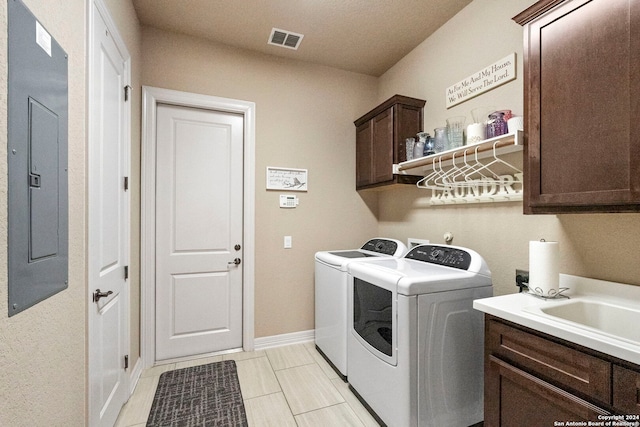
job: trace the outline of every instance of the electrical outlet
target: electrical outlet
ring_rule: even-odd
[[[516,286],[520,287],[521,291],[523,287],[528,285],[529,281],[529,271],[527,270],[516,269],[516,274],[515,278],[516,282]]]

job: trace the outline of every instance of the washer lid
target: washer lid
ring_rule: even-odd
[[[365,243],[360,249],[341,250],[333,251],[323,251],[315,253],[315,259],[317,260],[336,267],[346,269],[347,264],[354,261],[370,258],[381,257],[401,257],[406,254],[407,250],[406,246],[398,240],[385,238],[374,238]]]
[[[378,254],[358,249],[353,250],[333,251],[328,252],[326,251],[317,252],[315,255],[316,262],[320,262],[342,270],[343,271],[347,271],[348,264],[358,261],[383,257],[390,257],[382,254]]]
[[[449,267],[442,266],[431,264],[427,264],[427,276],[406,276],[399,279],[397,283],[397,293],[403,295],[417,295],[481,287],[488,287],[492,286],[491,277],[481,274]],[[405,262],[416,264],[416,261],[408,260]],[[424,269],[424,264],[418,269]]]
[[[328,252],[334,256],[338,256],[346,258],[363,258],[377,256],[379,255],[370,254],[366,252],[362,251],[354,250],[347,250],[343,251],[334,251]]]

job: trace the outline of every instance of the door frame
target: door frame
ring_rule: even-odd
[[[86,49],[87,69],[87,94],[86,98],[87,118],[87,155],[86,160],[87,182],[86,187],[88,192],[91,187],[91,181],[94,172],[92,166],[93,141],[91,137],[94,127],[100,126],[92,112],[93,93],[92,86],[99,75],[92,65],[94,56],[97,52],[93,51],[94,39],[93,34],[95,17],[94,8],[101,15],[114,42],[124,61],[123,88],[131,84],[131,56],[107,7],[103,0],[86,0],[87,10],[87,45]],[[90,337],[97,333],[96,326],[93,321],[92,312],[94,305],[92,301],[92,294],[96,286],[93,280],[95,272],[91,270],[93,264],[91,258],[96,255],[91,248],[95,247],[90,230],[90,225],[93,220],[90,207],[91,196],[87,193],[87,263],[86,311],[87,315],[87,380],[88,384],[87,407],[87,416],[90,423],[93,419],[97,397],[91,393],[91,381],[93,377],[93,347]],[[123,169],[125,176],[131,176],[131,100],[122,105],[122,114],[124,162]],[[125,354],[130,354],[130,280],[125,280],[122,288],[124,335],[124,348]],[[125,193],[127,214],[124,219],[125,238],[126,243],[124,258],[128,266],[130,264],[131,222],[131,196],[129,191]],[[133,370],[129,368],[123,375],[129,397],[131,392]]]
[[[255,271],[255,103],[252,102],[146,86],[142,86],[142,117],[141,192],[141,356],[145,369],[155,364],[155,243],[156,169],[156,111],[159,103],[241,114],[244,120],[243,191],[243,308],[242,342],[244,351],[254,351],[254,295]]]

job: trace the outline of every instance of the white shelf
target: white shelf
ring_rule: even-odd
[[[522,151],[523,131],[516,132],[485,140],[469,145],[394,165],[394,173],[425,176],[416,184],[418,188],[431,190],[432,195],[430,203],[433,205],[485,203],[490,202],[509,202],[522,200],[523,191],[522,172],[519,166],[514,165],[501,158],[505,154]]]
[[[523,131],[516,131],[515,133],[511,133],[492,138],[472,144],[449,150],[432,155],[422,157],[394,165],[394,174],[418,175],[425,176],[432,167],[434,160],[443,166],[447,166],[451,164],[453,158],[460,159],[466,154],[467,156],[471,155],[475,156],[477,152],[478,159],[480,159],[494,156],[494,148],[496,155],[502,155],[523,150]]]

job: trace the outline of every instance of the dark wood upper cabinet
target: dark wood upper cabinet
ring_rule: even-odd
[[[426,101],[398,95],[391,98],[358,119],[354,123],[356,127],[356,189],[358,190],[402,183],[415,184],[421,177],[397,174],[393,174],[393,164],[402,162],[406,160],[405,139],[414,136],[423,129],[423,108]]]
[[[524,27],[525,188],[524,213],[552,213],[640,211],[640,2],[636,0],[544,0],[536,3],[513,19]]]

